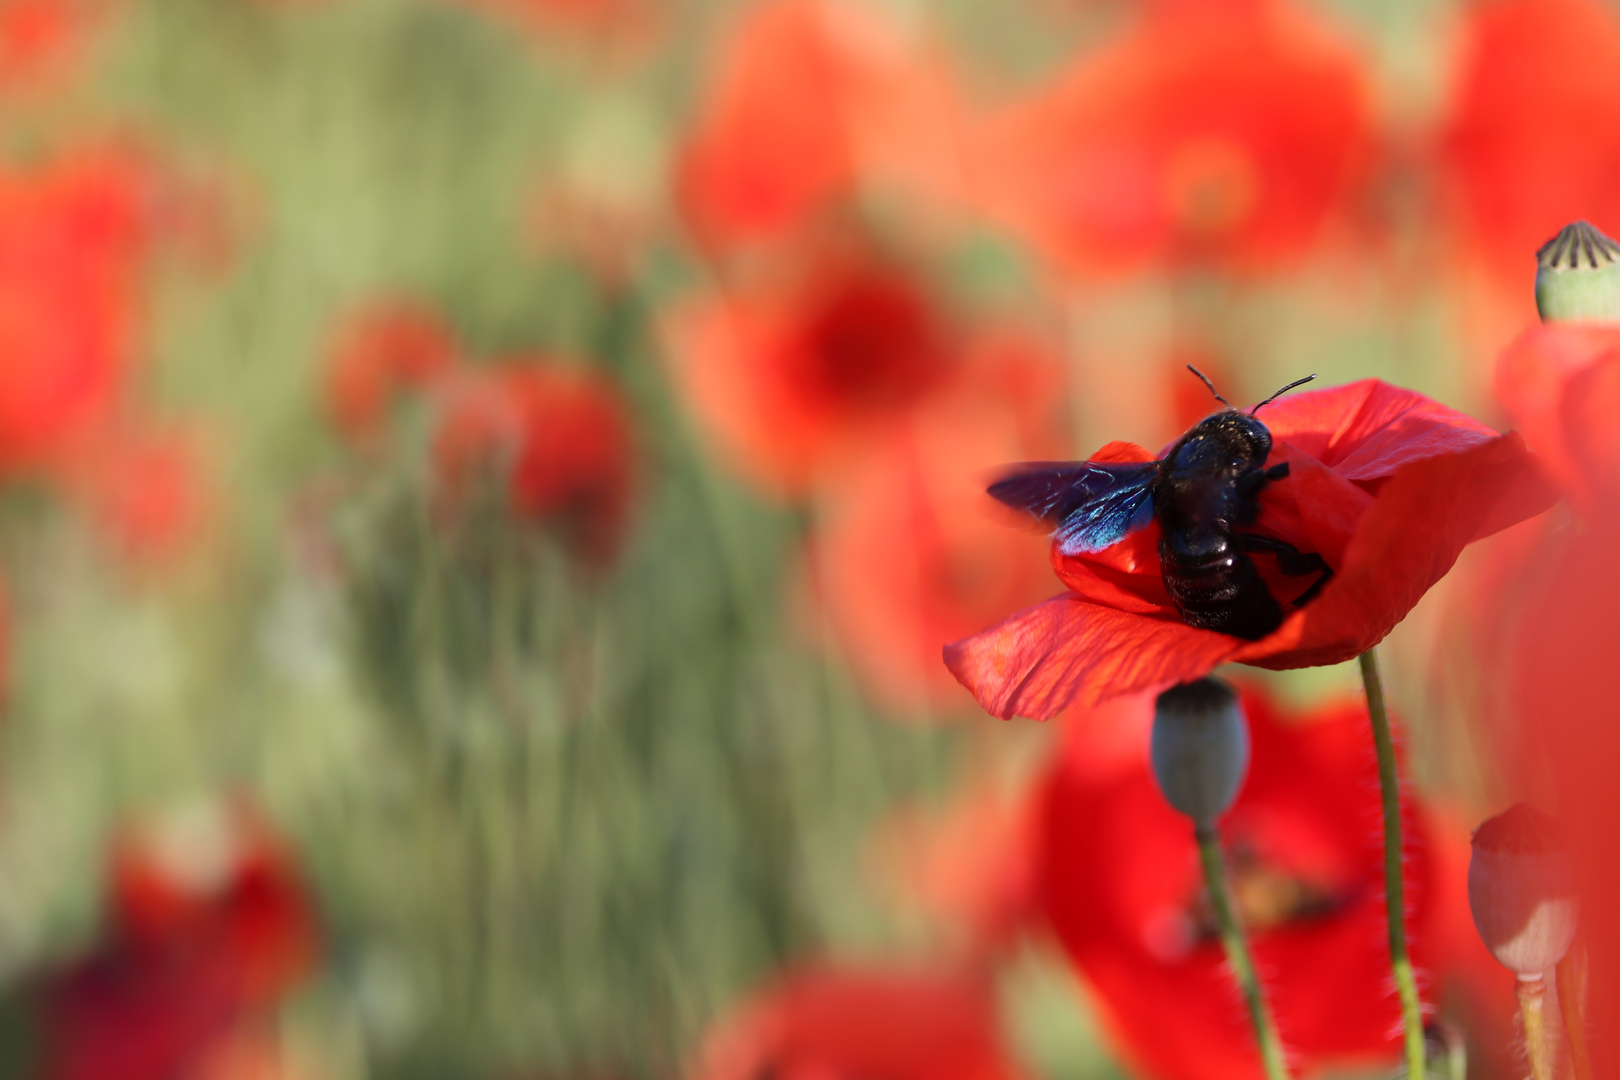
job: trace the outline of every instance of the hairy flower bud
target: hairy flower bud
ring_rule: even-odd
[[[1578,923],[1574,862],[1567,842],[1554,819],[1524,804],[1518,804],[1485,822],[1474,832],[1468,879],[1469,902],[1475,925],[1484,943],[1498,961],[1524,979],[1535,979],[1552,969],[1570,948]]]
[[[1221,680],[1209,677],[1170,688],[1157,697],[1150,747],[1151,764],[1160,790],[1175,809],[1192,818],[1199,832],[1208,831],[1231,805],[1245,777],[1249,762],[1250,748],[1247,722],[1233,689]]]
[[[1538,266],[1535,288],[1538,311],[1544,322],[1581,321],[1620,321],[1620,245],[1583,219],[1568,225],[1537,251]]]

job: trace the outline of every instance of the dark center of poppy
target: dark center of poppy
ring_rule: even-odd
[[[1225,845],[1228,885],[1240,922],[1251,937],[1331,918],[1354,899],[1354,886],[1293,869],[1281,859],[1270,856],[1258,846],[1240,837]],[[1217,946],[1220,934],[1207,892],[1199,878],[1197,887],[1180,903],[1151,912],[1142,924],[1142,939],[1149,952],[1165,963],[1182,962],[1194,949]]]
[[[1227,854],[1229,887],[1240,918],[1247,931],[1257,935],[1273,929],[1327,918],[1344,906],[1349,898],[1345,891],[1334,887],[1333,883],[1312,879],[1269,861],[1253,847],[1239,842]],[[1200,943],[1218,941],[1219,931],[1206,889],[1201,889],[1189,907],[1196,938]]]
[[[896,276],[868,272],[857,274],[836,285],[813,306],[805,323],[795,381],[804,393],[838,407],[860,409],[891,406],[907,402],[932,383],[946,363],[944,336],[930,302],[909,282]]]

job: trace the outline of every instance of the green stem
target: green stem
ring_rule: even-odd
[[[1402,860],[1403,849],[1398,772],[1386,703],[1374,651],[1369,649],[1358,657],[1366,691],[1376,750],[1382,799],[1385,853],[1385,879],[1388,934],[1392,967],[1402,1011],[1408,1075],[1413,1080],[1425,1077],[1426,1061],[1422,1014],[1413,969],[1408,952],[1404,922],[1405,905]]]
[[[1267,1080],[1288,1080],[1288,1073],[1279,1039],[1259,982],[1247,944],[1233,911],[1226,883],[1218,831],[1212,827],[1196,831],[1196,835],[1210,899],[1228,962],[1244,996],[1254,1030]]]

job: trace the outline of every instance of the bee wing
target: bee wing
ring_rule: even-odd
[[[1151,486],[1160,468],[1159,462],[1105,463],[1089,462],[1030,462],[1015,467],[988,488],[989,495],[1050,525],[1063,554],[1072,555],[1103,550],[1153,521]]]

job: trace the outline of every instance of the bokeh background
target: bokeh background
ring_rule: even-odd
[[[102,1078],[722,1077],[727,1016],[787,970],[925,973],[953,993],[931,1031],[978,1025],[1027,1076],[1125,1076],[1131,1054],[1080,973],[1023,914],[1027,799],[1065,725],[989,719],[939,663],[940,646],[1057,591],[1041,540],[995,516],[980,492],[986,472],[1009,460],[1080,457],[1117,438],[1158,448],[1213,407],[1189,361],[1239,403],[1313,371],[1326,384],[1379,376],[1500,424],[1489,381],[1496,350],[1533,320],[1534,249],[1571,218],[1620,229],[1620,16],[1588,0],[0,0],[0,580],[4,581],[3,720],[0,724],[0,1047],[8,1075]],[[1414,777],[1453,846],[1500,796],[1470,598],[1491,581],[1486,547],[1425,600],[1382,650]],[[1353,669],[1247,678],[1292,708],[1355,692]],[[1501,1018],[1447,1004],[1489,1075]],[[905,1013],[868,985],[829,1027]],[[970,1075],[940,1063],[884,1076]]]

